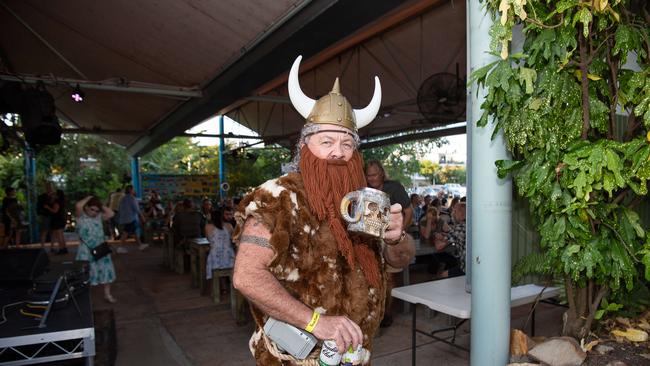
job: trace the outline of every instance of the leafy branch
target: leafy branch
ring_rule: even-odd
[[[526,257],[514,267],[516,272],[529,272],[535,270],[564,280],[569,308],[566,326],[567,333],[579,337],[588,334],[596,315],[620,310],[603,299],[609,296],[618,297],[623,291],[629,291],[642,276],[636,265],[640,263],[650,275],[650,242],[637,214],[632,210],[648,192],[647,182],[650,178],[650,56],[647,3],[641,0],[616,1],[600,0],[583,1],[579,0],[546,1],[538,0],[485,0],[486,10],[499,16],[492,26],[490,51],[502,58],[472,73],[470,80],[488,91],[481,107],[484,111],[476,125],[487,126],[489,120],[494,121],[494,134],[503,133],[508,148],[515,160],[496,162],[499,177],[512,176],[518,194],[529,201],[531,216],[540,234],[540,255]],[[523,24],[524,45],[521,54],[510,54],[509,46],[514,26]],[[638,67],[630,68],[630,57]],[[645,254],[639,263],[638,253]],[[599,310],[602,302],[608,308]]]

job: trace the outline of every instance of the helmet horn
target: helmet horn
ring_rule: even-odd
[[[299,78],[299,67],[302,56],[300,55],[295,60],[290,70],[288,81],[288,90],[290,99],[294,107],[304,118],[308,117],[312,109],[316,103],[316,100],[310,98],[304,94],[300,87]]]
[[[379,78],[375,75],[375,87],[373,96],[369,104],[365,108],[361,109],[354,109],[355,119],[356,119],[357,129],[364,127],[370,123],[376,116],[380,108],[381,102],[381,96],[382,96],[380,83]]]

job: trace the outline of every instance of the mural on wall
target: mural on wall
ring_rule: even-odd
[[[216,197],[219,192],[219,183],[217,175],[182,175],[160,174],[146,174],[142,176],[142,184],[144,196],[147,196],[153,190],[157,190],[162,199],[171,199],[179,197]]]

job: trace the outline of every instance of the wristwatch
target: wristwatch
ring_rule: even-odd
[[[389,241],[385,239],[384,238],[384,243],[390,246],[393,246],[398,244],[402,241],[403,241],[406,235],[405,229],[404,231],[403,229],[400,236],[397,240],[393,241]]]

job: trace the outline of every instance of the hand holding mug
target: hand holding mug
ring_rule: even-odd
[[[390,206],[389,222],[383,237],[384,241],[388,243],[395,243],[401,241],[403,229],[402,230],[403,223],[402,206],[398,203],[397,203]]]
[[[364,188],[346,194],[341,201],[340,212],[343,218],[347,223],[347,231],[357,233],[377,238],[384,238],[385,232],[387,228],[393,220],[392,216],[393,212],[388,194],[372,188]],[[401,212],[401,206],[399,206],[399,212]]]

